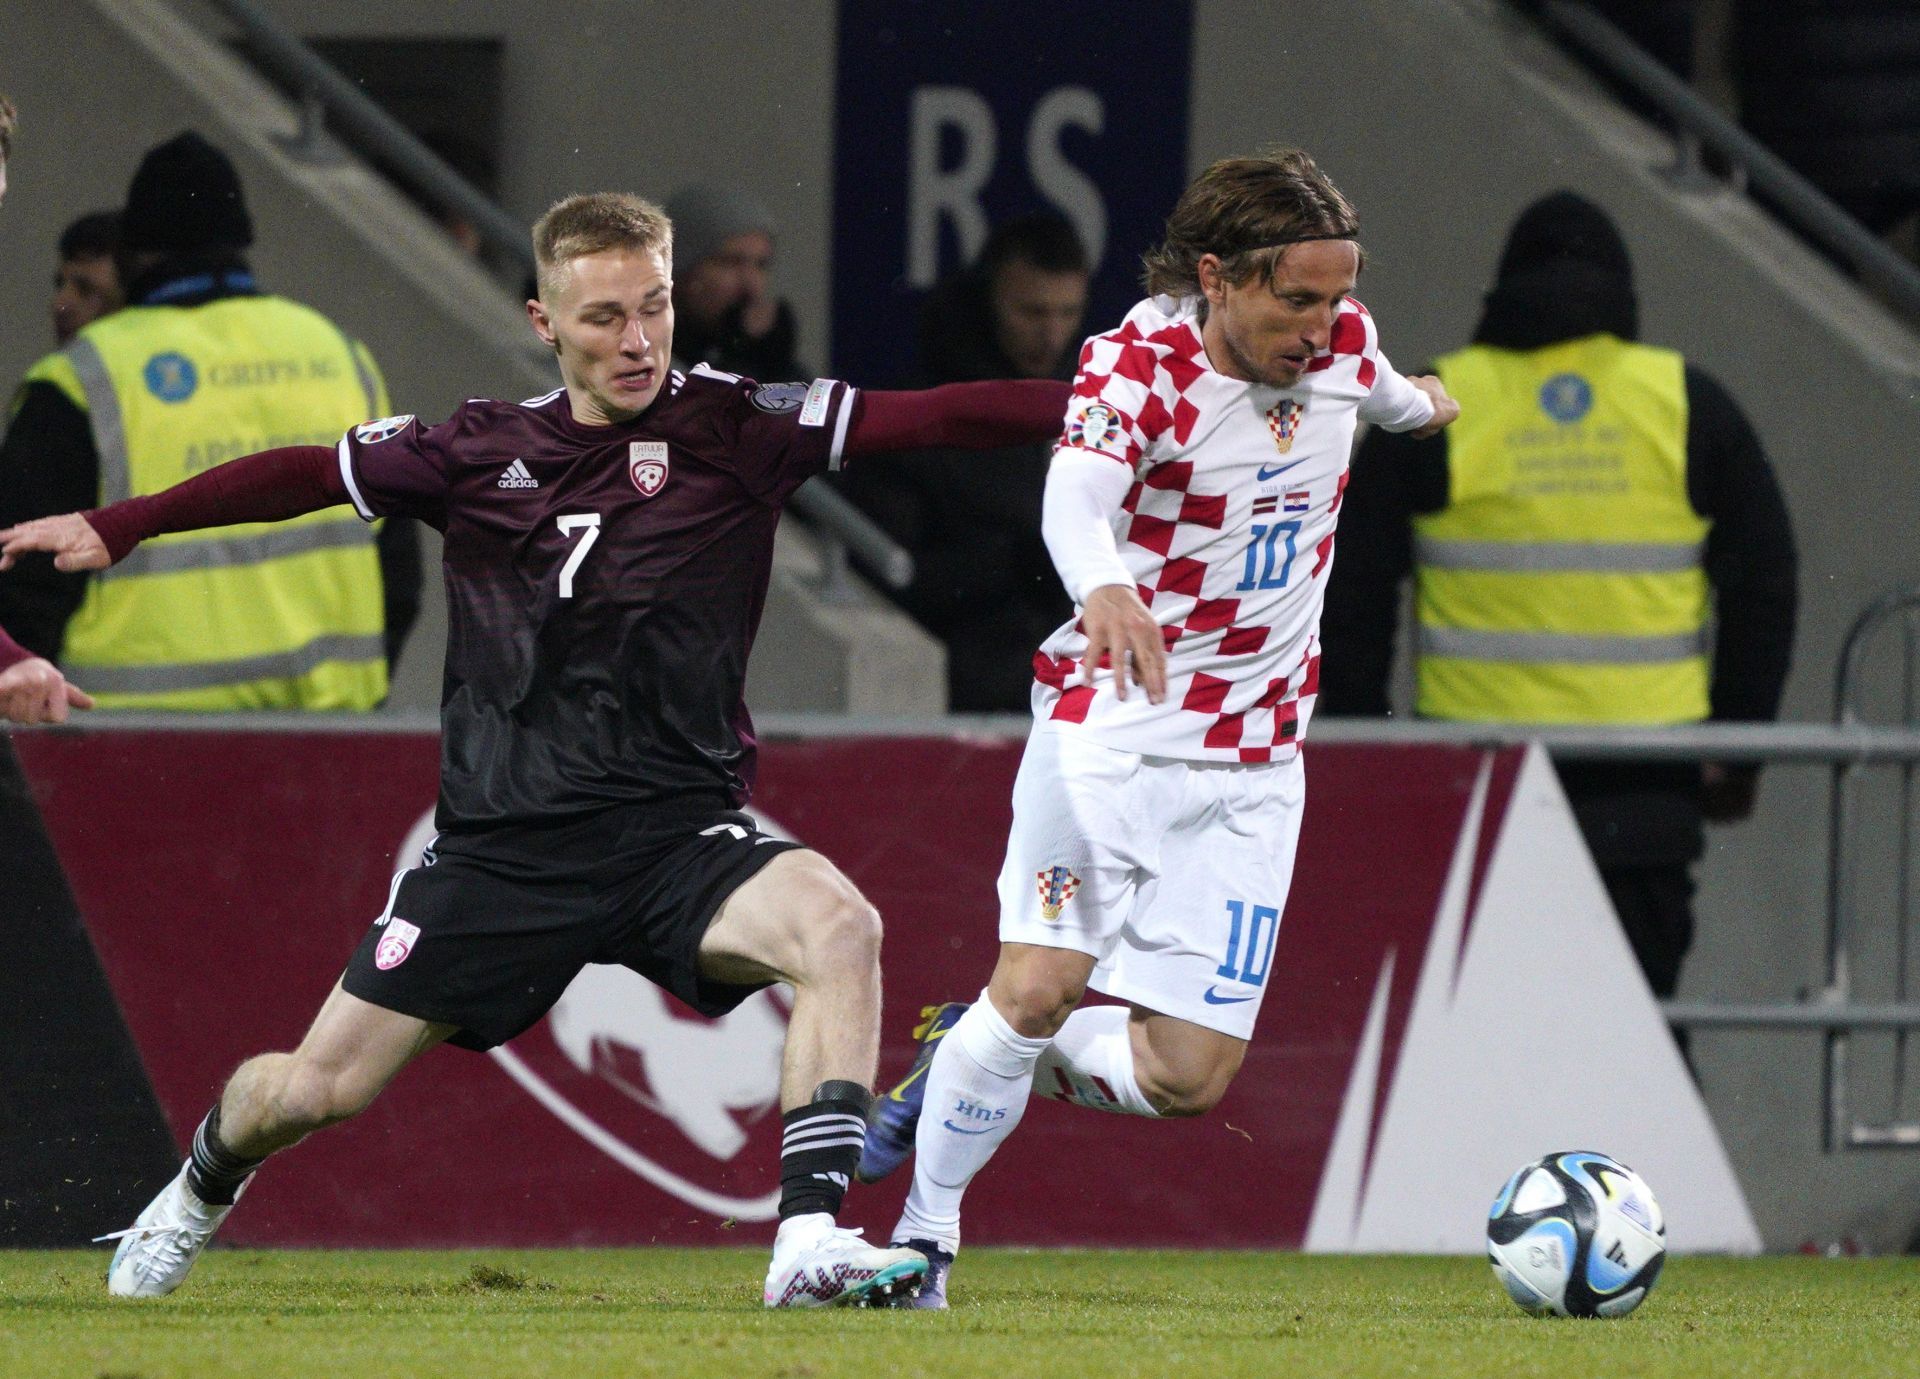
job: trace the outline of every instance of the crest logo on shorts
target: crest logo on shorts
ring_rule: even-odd
[[[404,414],[370,421],[356,427],[354,433],[356,440],[363,444],[377,444],[397,434],[415,420],[414,414]]]
[[[634,485],[643,497],[650,498],[656,495],[666,483],[669,473],[668,444],[660,441],[632,441],[629,446],[629,475]]]
[[[1069,425],[1067,433],[1067,445],[1099,450],[1114,443],[1120,433],[1120,419],[1117,411],[1102,403],[1094,402],[1085,406]]]
[[[385,934],[376,947],[375,964],[378,969],[384,971],[397,967],[407,959],[421,933],[420,927],[394,916],[387,922]]]
[[[1081,880],[1066,867],[1057,865],[1036,873],[1043,919],[1050,921],[1058,920],[1064,905],[1072,899],[1081,885]]]
[[[1283,399],[1266,412],[1269,429],[1279,454],[1289,453],[1294,440],[1300,418],[1304,411],[1303,405],[1295,400]]]

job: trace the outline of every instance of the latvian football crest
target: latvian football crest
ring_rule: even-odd
[[[1304,407],[1299,402],[1284,398],[1266,413],[1270,430],[1278,451],[1283,454],[1290,451]]]
[[[406,960],[421,932],[419,927],[395,916],[386,923],[386,931],[376,948],[375,959],[376,967],[383,971],[396,967]]]
[[[1065,904],[1073,898],[1082,882],[1064,866],[1056,866],[1036,873],[1043,918],[1050,921],[1058,919]]]
[[[629,466],[630,478],[643,497],[651,498],[659,492],[667,480],[669,467],[667,443],[655,441],[630,441]]]

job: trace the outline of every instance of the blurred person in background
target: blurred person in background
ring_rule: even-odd
[[[113,211],[96,211],[78,218],[66,227],[59,238],[51,316],[57,347],[64,348],[81,328],[124,305],[117,263],[119,244],[119,214]]]
[[[1043,443],[969,456],[929,452],[854,471],[847,478],[845,492],[915,557],[915,580],[892,597],[947,647],[949,708],[963,712],[1025,712],[1033,682],[1027,650],[1042,643],[1071,613],[1072,604],[1060,584],[1040,534],[1041,508],[1051,444]],[[1091,274],[1085,249],[1071,224],[1056,214],[1035,214],[1007,222],[993,230],[977,262],[935,287],[922,308],[919,336],[921,386],[1004,377],[1072,379]]]
[[[122,220],[121,271],[129,306],[82,327],[64,349],[34,365],[16,392],[0,457],[0,526],[152,493],[248,452],[276,445],[335,440],[347,426],[389,409],[384,384],[368,351],[313,309],[260,291],[243,255],[254,230],[235,168],[222,152],[190,131],[150,151],[132,180]],[[96,687],[102,706],[165,709],[372,709],[386,697],[389,659],[417,609],[420,574],[416,530],[396,523],[376,537],[349,511],[335,508],[282,528],[157,544],[143,559],[94,578],[33,560],[0,581],[0,620],[22,645]]]
[[[675,228],[673,303],[676,319],[673,366],[684,371],[698,364],[770,383],[811,377],[796,355],[797,325],[791,306],[771,289],[776,237],[772,216],[754,194],[738,187],[697,183],[677,191],[664,207]]]
[[[1473,343],[1438,360],[1435,369],[1462,406],[1462,421],[1432,440],[1369,432],[1353,464],[1324,624],[1323,713],[1385,716],[1402,581],[1414,580],[1416,714],[1442,720],[1634,726],[1775,719],[1790,659],[1797,606],[1794,537],[1778,483],[1749,421],[1721,383],[1674,351],[1640,343],[1628,247],[1603,209],[1567,190],[1529,206],[1512,228]],[[1703,822],[1745,819],[1753,808],[1758,767],[1684,762],[1559,762],[1556,767],[1627,936],[1655,994],[1671,998],[1694,930],[1692,865],[1704,851]]]
[[[65,721],[69,708],[91,708],[94,702],[83,692],[66,682],[58,667],[16,643],[0,624],[0,721],[29,723]],[[0,95],[0,202],[4,202],[7,183],[7,169],[18,112],[5,95]]]

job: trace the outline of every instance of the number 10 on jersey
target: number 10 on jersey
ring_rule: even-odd
[[[560,515],[555,519],[563,535],[576,536],[577,542],[562,567],[559,579],[559,598],[566,599],[574,598],[574,577],[599,535],[601,517],[598,513]]]
[[[1302,526],[1300,521],[1288,521],[1270,525],[1252,524],[1249,543],[1245,551],[1243,577],[1236,587],[1238,591],[1271,590],[1287,587],[1296,553],[1296,537]],[[1284,536],[1285,546],[1284,561],[1279,557],[1278,544]]]

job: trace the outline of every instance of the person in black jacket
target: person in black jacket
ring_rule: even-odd
[[[844,483],[848,496],[915,556],[913,584],[893,597],[948,648],[949,709],[961,712],[1025,712],[1030,706],[1033,650],[1073,614],[1039,533],[1050,443],[957,457],[951,452],[928,452],[852,472]],[[919,332],[919,386],[1007,377],[1072,379],[1090,272],[1086,252],[1071,224],[1055,214],[1036,214],[1005,222],[991,234],[976,263],[937,286],[923,304]]]
[[[1751,425],[1724,386],[1690,362],[1685,367],[1685,500],[1709,525],[1700,559],[1713,596],[1716,627],[1707,695],[1714,721],[1765,721],[1776,717],[1791,653],[1796,611],[1796,558],[1791,526],[1779,485]],[[1656,994],[1671,997],[1693,932],[1691,864],[1704,852],[1703,822],[1744,819],[1753,809],[1757,767],[1713,764],[1563,762],[1557,766],[1576,816],[1637,956]],[[1415,567],[1413,519],[1445,509],[1450,501],[1449,439],[1421,440],[1375,431],[1368,434],[1353,463],[1324,617],[1320,713],[1385,716],[1401,586]],[[1637,306],[1626,247],[1605,211],[1571,192],[1559,192],[1530,206],[1513,229],[1473,342],[1500,350],[1533,351],[1592,336],[1637,339]]]
[[[769,383],[801,380],[813,376],[797,358],[797,322],[790,304],[773,291],[772,277],[776,246],[773,218],[757,197],[738,187],[698,183],[675,192],[664,207],[674,226],[673,252],[675,327],[674,367],[685,370],[699,364]]]

